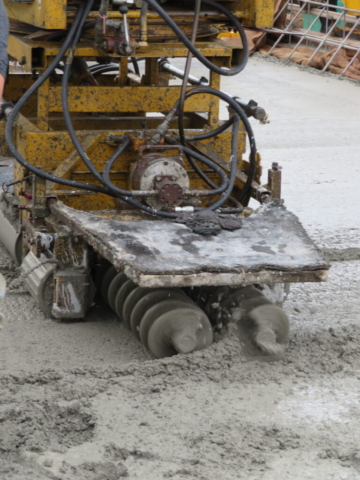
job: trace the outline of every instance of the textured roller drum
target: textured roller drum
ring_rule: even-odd
[[[155,292],[159,290],[165,290],[161,287],[151,289],[137,286],[133,291],[132,290],[125,300],[123,310],[124,321],[130,325],[131,329],[138,339],[138,329],[134,328],[131,322],[131,316],[134,309],[136,305],[142,298],[150,293]]]
[[[186,295],[181,289],[175,288],[161,288],[157,289],[147,289],[148,294],[143,295],[133,308],[130,317],[130,323],[131,329],[138,339],[140,339],[139,330],[141,321],[146,311],[157,303],[165,300],[178,299],[184,299],[184,301],[190,301]]]
[[[236,328],[236,332],[243,347],[245,352],[251,355],[259,354],[282,358],[284,354],[284,345],[288,339],[289,327],[289,320],[285,312],[265,297],[258,289],[253,286],[247,286],[230,291],[229,295],[221,302],[221,306],[234,323]]]
[[[110,267],[106,272],[103,277],[101,284],[101,294],[103,298],[107,303],[108,301],[108,293],[109,287],[112,281],[118,273],[115,267],[114,266],[110,266]]]
[[[108,290],[108,294],[107,296],[108,302],[113,311],[116,312],[115,303],[116,297],[119,291],[122,286],[128,279],[128,277],[122,272],[120,272],[114,277],[109,286]]]
[[[196,308],[189,307],[185,306],[172,310],[165,313],[161,316],[151,325],[148,336],[148,347],[151,353],[157,358],[162,358],[174,355],[180,353],[185,354],[204,349],[211,345],[213,341],[213,331],[210,322],[204,312]]]
[[[120,319],[122,320],[127,328],[130,328],[130,326],[127,322],[125,323],[123,315],[123,308],[125,300],[127,297],[137,286],[132,280],[128,279],[123,284],[119,290],[116,296],[115,301],[115,310]]]
[[[189,299],[189,301],[183,298],[177,298],[179,299],[174,298],[170,300],[166,299],[154,305],[147,310],[143,316],[141,320],[139,333],[141,341],[145,347],[148,347],[148,334],[151,327],[154,322],[163,314],[169,312],[177,310],[175,309],[186,307],[187,305],[192,308],[197,309],[196,305]]]

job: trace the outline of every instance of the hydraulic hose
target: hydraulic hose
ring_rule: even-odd
[[[105,69],[107,69],[104,71],[112,71],[119,70],[119,65],[115,63],[109,63],[105,64],[99,64],[93,65],[89,67],[90,72],[94,75],[96,75],[100,73],[105,73],[101,71]]]
[[[215,210],[223,205],[228,199],[234,187],[236,178],[237,164],[238,135],[239,127],[239,117],[236,115],[234,119],[233,132],[232,136],[231,149],[230,168],[229,183],[227,188],[223,195],[218,200],[208,207],[212,210]]]
[[[5,133],[10,152],[23,167],[36,175],[49,181],[72,187],[119,197],[133,206],[147,213],[158,215],[167,218],[177,218],[177,214],[160,211],[144,205],[130,198],[131,191],[122,190],[112,185],[107,172],[106,179],[98,172],[82,149],[81,145],[77,138],[73,128],[69,111],[67,98],[68,84],[72,57],[81,34],[82,29],[92,5],[90,1],[86,6],[81,4],[67,37],[58,54],[50,65],[20,100],[14,108],[9,117]],[[65,64],[63,79],[63,85],[64,116],[73,142],[84,162],[97,180],[106,186],[106,188],[57,177],[32,165],[17,152],[12,140],[12,128],[16,118],[22,107],[34,92],[39,88],[55,69],[70,45],[71,51]],[[222,185],[212,192],[214,194],[223,193],[222,197],[207,209],[215,210],[225,202],[229,196],[233,187],[232,174],[229,181],[221,168],[209,159],[185,147],[185,152],[211,168],[222,177]],[[187,93],[186,98],[197,93],[211,93],[218,96],[229,103],[242,120],[248,132],[252,154],[256,151],[255,142],[250,133],[251,127],[241,109],[231,98],[224,94],[208,87],[198,87]],[[108,173],[116,160],[128,145],[128,138],[112,155],[108,163]],[[234,152],[234,145],[237,145],[237,135],[233,135],[232,146],[232,152]],[[236,161],[232,161],[232,170],[236,171]],[[223,74],[228,75],[230,71],[223,70]],[[194,56],[199,57],[194,52]],[[236,129],[238,129],[238,119]],[[208,2],[210,0],[202,0]]]
[[[188,49],[201,63],[212,71],[221,75],[230,76],[236,75],[242,71],[246,65],[249,56],[248,43],[244,29],[238,19],[228,10],[220,4],[210,0],[202,0],[202,2],[223,13],[229,20],[239,33],[243,46],[243,54],[240,62],[235,68],[225,69],[214,64],[199,52],[199,51],[186,36],[183,32],[172,19],[168,13],[158,4],[156,0],[145,0],[163,19],[173,31],[175,34]]]
[[[180,97],[178,107],[178,125],[179,131],[180,141],[182,145],[186,146],[185,130],[184,125],[184,105],[185,101],[187,84],[190,71],[191,63],[193,56],[189,49],[186,61],[183,80],[180,93]],[[193,28],[191,38],[191,45],[195,46],[196,37],[197,33],[199,18],[201,5],[201,0],[195,0],[194,19],[193,24]],[[192,167],[203,180],[211,186],[209,182],[208,183],[208,178],[198,166],[193,159],[191,155],[186,154],[187,159]]]
[[[79,182],[58,177],[50,173],[44,171],[34,166],[25,159],[17,150],[13,142],[12,133],[14,123],[21,109],[26,102],[33,94],[46,80],[57,67],[58,63],[61,61],[69,46],[75,33],[79,27],[82,17],[84,11],[85,5],[81,4],[78,10],[73,23],[66,39],[53,61],[45,71],[21,98],[14,107],[11,112],[8,119],[5,130],[5,136],[8,148],[11,153],[22,166],[32,173],[47,180],[77,189],[82,189],[90,191],[112,195],[107,189],[94,185]]]
[[[221,198],[206,208],[210,210],[215,210],[222,206],[226,202],[230,196],[234,186],[236,178],[237,162],[238,131],[239,127],[239,118],[237,115],[231,118],[234,124],[231,147],[230,174],[228,182],[225,191],[224,189],[220,192],[214,183],[208,178],[208,182],[212,184],[209,186],[215,187],[213,193],[222,193]],[[200,159],[201,155],[187,147],[183,146],[184,153],[197,159]],[[171,137],[165,137],[166,142],[170,144],[174,144],[174,139]],[[218,167],[220,172],[224,173],[222,169]]]
[[[237,199],[240,202],[245,199],[249,192],[256,172],[256,144],[254,134],[250,123],[245,113],[236,101],[231,97],[225,93],[206,86],[198,86],[187,92],[186,97],[187,98],[200,93],[210,94],[218,97],[229,104],[229,105],[240,118],[244,126],[248,136],[250,149],[250,168],[247,179],[240,195]]]
[[[89,170],[100,183],[104,184],[102,176],[92,163],[88,156],[84,151],[74,129],[69,109],[68,100],[68,84],[71,71],[71,66],[75,49],[81,35],[81,27],[76,32],[71,42],[70,50],[66,58],[64,71],[62,79],[62,103],[64,119],[71,139],[81,159]],[[82,17],[80,22],[81,24],[85,23],[87,17],[91,9],[94,0],[90,0],[87,4],[83,12]]]
[[[205,133],[191,136],[186,136],[185,139],[186,141],[203,140],[208,139],[220,134],[230,127],[233,124],[234,120],[232,116],[230,119],[229,119],[220,126],[213,130]]]
[[[111,183],[109,175],[111,167],[125,148],[121,145],[110,158],[105,168],[104,173],[106,177],[101,174],[95,167],[84,151],[74,129],[69,109],[68,100],[68,84],[71,68],[71,61],[73,57],[74,50],[79,40],[81,33],[81,29],[79,29],[72,40],[70,52],[66,60],[62,82],[62,100],[64,119],[71,139],[80,157],[89,170],[99,182],[106,186],[113,194],[126,200],[134,194],[131,190],[124,190],[117,187]],[[227,178],[223,171],[213,162],[205,157],[197,154],[200,161],[211,168],[222,177],[222,185],[212,192],[215,195],[224,192],[227,186],[228,182]],[[90,1],[83,13],[81,21],[85,22],[92,5]],[[141,204],[134,200],[138,209]]]

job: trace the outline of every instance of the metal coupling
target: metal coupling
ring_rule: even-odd
[[[183,207],[175,207],[175,212],[180,213],[193,213],[195,210],[193,206],[185,206]]]
[[[239,105],[244,111],[247,117],[252,117],[259,121],[262,124],[270,123],[268,116],[264,108],[260,107],[256,101],[252,100],[251,100],[247,103],[238,97],[233,97],[233,98]]]
[[[164,138],[168,131],[170,127],[170,124],[173,119],[177,113],[178,109],[178,103],[176,103],[176,104],[170,111],[167,115],[162,123],[157,127],[155,131],[156,133],[152,136],[151,140],[151,144],[156,145]]]

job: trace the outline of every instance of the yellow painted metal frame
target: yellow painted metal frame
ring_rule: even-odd
[[[133,56],[146,58],[146,73],[139,84],[134,84],[128,76],[127,59],[111,54],[106,55],[119,64],[119,75],[102,77],[100,86],[70,86],[68,99],[69,109],[75,122],[86,123],[87,129],[77,131],[77,135],[85,151],[97,169],[101,172],[116,146],[108,140],[109,133],[120,135],[133,131],[134,115],[146,121],[152,121],[152,128],[162,120],[145,117],[146,112],[168,112],[180,96],[180,87],[166,85],[170,74],[162,73],[165,83],[159,83],[158,59],[162,57],[187,57],[188,50],[176,40],[139,46]],[[16,145],[21,155],[34,165],[61,177],[88,183],[96,183],[81,161],[66,130],[56,127],[61,121],[57,119],[62,110],[61,86],[47,79],[22,113],[35,118],[31,121],[21,115],[15,130]],[[72,20],[74,12],[67,9],[66,0],[35,0],[33,4],[13,3],[8,11],[10,17],[47,30],[64,29]],[[46,68],[59,51],[60,44],[33,40],[20,35],[11,34],[8,50],[11,57],[19,60],[29,73],[35,68],[41,71]],[[196,134],[207,123],[207,129],[219,126],[219,98],[204,94],[188,98],[183,111],[189,116],[187,132]],[[55,195],[69,206],[85,210],[96,210],[111,209],[115,207],[114,199],[105,195],[82,191],[74,191],[58,184],[48,185],[47,195]],[[259,27],[272,25],[273,0],[235,0],[229,6],[245,25]],[[230,66],[237,47],[218,39],[196,42],[196,47],[201,53],[219,66]],[[111,176],[116,185],[125,189],[129,189],[129,173],[137,157],[136,149],[128,148],[114,166]],[[230,132],[226,132],[214,138],[202,142],[205,146],[227,161],[230,157]],[[18,100],[24,87],[28,88],[33,82],[30,76],[21,76],[13,75],[6,90],[8,100]],[[92,41],[85,39],[78,46],[74,55],[90,61],[104,55],[103,51],[94,48]],[[239,167],[245,172],[249,163],[241,159],[245,148],[245,133],[241,127],[238,146]],[[208,188],[186,162],[191,188],[200,189]],[[180,24],[191,22],[191,16],[180,12],[172,13],[173,18]],[[220,24],[225,20],[217,14],[211,12],[202,22]],[[210,87],[220,89],[220,78],[218,74],[210,73]],[[110,116],[105,130],[98,117],[91,118],[91,114],[106,114]],[[140,10],[130,10],[128,16],[130,23],[139,22]],[[15,177],[20,180],[27,174],[20,165],[16,164]],[[160,22],[160,16],[149,11],[147,21]],[[23,187],[20,183],[14,189],[23,203],[22,191]],[[120,19],[119,12],[109,12],[109,18]],[[209,118],[206,122],[196,115],[200,113],[207,113]],[[236,183],[237,187],[242,187],[241,174]],[[95,18],[98,12],[91,12],[88,18]],[[216,174],[208,172],[208,176],[216,180]],[[260,166],[255,180],[259,180]],[[149,127],[148,136],[153,133]],[[116,119],[122,117],[118,125]]]
[[[7,11],[9,18],[15,19],[44,29],[62,29],[66,28],[67,22],[67,18],[73,16],[73,12],[67,10],[67,0],[35,0],[31,3],[13,2],[7,7]],[[228,6],[242,21],[244,25],[259,28],[272,27],[274,4],[274,0],[236,0],[233,2],[229,2]],[[134,18],[139,18],[140,14],[140,10],[130,10],[129,14],[129,19]],[[160,17],[155,13],[148,13],[148,19],[157,19]],[[185,14],[183,16],[177,12],[177,17],[180,21],[184,19],[189,19],[189,16]],[[116,12],[111,12],[108,18],[118,18],[120,15]],[[209,15],[209,20],[219,18],[215,15]],[[98,12],[92,12],[89,17],[95,17]],[[181,1],[178,5],[181,6]]]

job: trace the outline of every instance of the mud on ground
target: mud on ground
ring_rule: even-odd
[[[155,361],[108,311],[100,317],[93,312],[87,322],[59,323],[45,318],[28,294],[21,292],[21,284],[9,292],[3,310],[6,314],[7,324],[0,337],[1,386],[0,413],[0,477],[5,480],[59,479],[63,480],[174,479],[232,480],[237,479],[360,479],[360,370],[359,287],[360,261],[334,263],[330,283],[293,286],[286,308],[291,318],[291,334],[285,360],[277,363],[249,362],[242,357],[237,339],[229,334],[204,352]],[[12,266],[6,254],[1,252],[2,265]],[[345,287],[343,277],[350,279]]]
[[[357,87],[331,78],[322,79],[293,67],[285,67],[256,58],[252,61],[240,80],[227,80],[224,90],[236,93],[244,99],[254,98],[270,112],[272,123],[266,127],[254,125],[266,169],[274,159],[284,166],[284,194],[288,208],[296,213],[333,265],[328,283],[293,286],[285,308],[290,317],[291,331],[285,360],[276,363],[250,362],[242,357],[237,339],[228,335],[203,352],[155,361],[107,309],[94,308],[86,322],[62,323],[46,319],[18,281],[18,273],[6,253],[0,248],[1,271],[12,285],[2,308],[8,323],[0,335],[0,480],[117,480],[122,478],[148,480],[301,480],[360,479],[360,253],[358,216],[355,209],[359,176],[358,157],[359,146],[358,125],[359,99]]]

